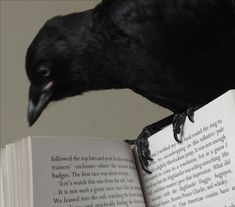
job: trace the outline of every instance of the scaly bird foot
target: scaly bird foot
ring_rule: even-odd
[[[172,115],[170,116],[165,118],[157,122],[145,127],[140,134],[136,140],[123,140],[127,143],[131,145],[136,145],[137,147],[137,149],[139,160],[143,170],[147,173],[152,173],[148,170],[149,162],[154,160],[151,157],[151,153],[149,149],[149,145],[148,138],[165,127],[166,126],[172,123],[172,119],[173,117]]]
[[[184,113],[180,113],[174,114],[163,119],[157,122],[147,126],[144,128],[136,140],[123,140],[127,143],[131,145],[136,145],[139,159],[142,168],[145,172],[150,174],[151,172],[148,170],[149,162],[153,160],[151,157],[151,153],[149,149],[149,145],[148,138],[154,134],[161,130],[165,127],[173,123],[173,131],[175,140],[180,143],[182,142],[179,138],[178,140],[178,135],[181,134],[186,117],[188,117],[191,122],[194,122],[194,110],[200,107],[194,108],[188,108],[186,112]]]
[[[193,107],[195,108],[190,107],[185,111],[187,112],[185,112],[174,114],[173,121],[173,132],[175,140],[179,143],[182,143],[182,139],[181,141],[178,137],[178,135],[182,134],[183,128],[186,118],[187,116],[191,122],[194,123],[194,111],[200,107]]]
[[[151,172],[147,169],[149,165],[149,161],[153,161],[153,160],[150,156],[151,152],[150,154],[148,138],[152,135],[149,130],[148,130],[146,126],[136,140],[123,140],[127,143],[131,145],[136,145],[137,147],[138,156],[140,164],[141,164],[142,168],[146,173],[151,174]]]

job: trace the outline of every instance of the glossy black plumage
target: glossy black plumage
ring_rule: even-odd
[[[55,17],[47,21],[41,29],[29,47],[26,56],[26,69],[31,85],[30,89],[28,117],[30,126],[36,121],[40,114],[50,101],[56,101],[71,96],[78,95],[91,90],[114,89],[128,88],[157,104],[169,109],[175,113],[180,113],[185,111],[189,108],[203,105],[235,86],[233,74],[235,69],[235,5],[234,0],[104,0],[93,9],[84,12]]]

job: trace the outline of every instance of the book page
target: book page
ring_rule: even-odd
[[[84,139],[68,137],[52,137],[54,138],[31,137],[32,155],[33,183],[33,207],[47,206],[56,207],[104,207],[108,206],[123,207],[127,206],[140,207],[145,207],[145,205],[131,149],[129,145],[121,141],[114,141],[106,139]]]
[[[21,156],[20,157],[21,163],[20,161],[21,170],[21,174],[22,184],[21,188],[22,194],[22,205],[25,207],[31,207],[33,206],[32,201],[32,174],[31,176],[32,171],[30,155],[31,155],[31,151],[29,147],[29,143],[27,138],[24,138],[20,140],[20,155],[17,156]]]
[[[173,137],[172,126],[169,126],[158,133],[149,138],[151,154],[154,160],[151,164],[150,169],[154,172],[150,175],[144,175],[146,189],[149,196],[150,207],[181,207],[185,206],[200,207],[208,206],[225,207],[235,207],[235,116],[234,91],[230,91],[197,111],[195,114],[195,124],[187,120],[184,127],[184,132],[182,136],[183,144],[176,143]]]
[[[6,164],[5,155],[6,154],[5,149],[0,149],[0,205],[1,207],[5,207],[6,199],[6,193],[7,189],[4,189],[5,183],[4,184],[6,176],[4,167],[5,167]]]
[[[1,193],[1,205],[5,207],[11,206],[12,204],[12,198],[11,193],[12,181],[11,174],[9,168],[10,168],[9,165],[9,146],[5,146],[7,147],[1,149],[1,161],[2,179],[2,189],[3,193]]]
[[[0,151],[1,155],[1,163],[0,167],[2,172],[2,187],[0,196],[1,206],[8,207],[32,207],[33,203],[31,202],[32,198],[32,189],[31,166],[29,161],[29,157],[31,154],[28,147],[29,145],[26,138],[22,138],[15,142],[16,143],[11,143],[7,145]]]

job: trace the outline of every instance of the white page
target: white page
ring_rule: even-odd
[[[15,199],[15,206],[13,207],[21,207],[21,192],[22,192],[20,188],[21,188],[20,182],[21,178],[20,167],[20,156],[18,147],[18,143],[20,141],[18,141],[14,143],[13,143],[12,147],[13,155],[13,167],[14,165],[13,171],[14,181]]]
[[[16,144],[15,142],[16,154],[17,167],[18,181],[18,196],[19,194],[18,200],[19,198],[18,202],[18,206],[21,207],[25,207],[23,201],[23,187],[24,183],[23,182],[22,165],[22,155],[21,144],[21,140],[17,140]]]
[[[29,155],[30,155],[29,149],[30,150],[28,142],[26,138],[25,138],[17,141],[17,142],[6,145],[4,149],[1,149],[1,160],[2,182],[2,188],[0,192],[2,193],[0,199],[1,206],[8,207],[33,207],[32,200],[32,174],[31,176],[32,171],[30,162],[31,162]]]
[[[153,175],[145,175],[145,180],[151,206],[154,207],[175,207],[180,206],[205,207],[209,205],[219,207],[235,207],[235,114],[235,107],[234,100],[235,94],[234,90],[228,92],[204,107],[198,110],[195,114],[195,122],[194,124],[187,120],[185,124],[183,138],[184,140],[182,144],[176,143],[173,137],[172,126],[166,128],[149,138],[150,148],[154,161],[149,168],[153,171]]]
[[[12,172],[13,184],[12,182],[13,186],[12,185],[13,193],[13,200],[14,198],[13,204],[14,202],[13,206],[15,207],[19,207],[19,191],[18,178],[19,180],[18,175],[17,160],[16,149],[16,145],[15,143],[11,143],[10,145],[11,157]]]
[[[32,193],[34,193],[33,184],[33,170],[34,172],[33,168],[32,157],[33,157],[32,152],[32,148],[31,139],[29,136],[26,140],[27,146],[27,158],[26,163],[28,171],[27,174],[28,172],[28,179],[27,183],[28,185],[28,189],[27,189],[29,193],[28,199],[27,202],[29,203],[27,203],[29,207],[33,207],[34,206],[33,199],[34,194]],[[41,181],[42,183],[42,180]]]
[[[4,207],[8,207],[10,206],[9,201],[10,203],[10,195],[9,178],[9,173],[8,162],[7,149],[7,145],[6,147],[2,149],[2,158],[1,156],[2,162],[1,160],[2,169],[3,183],[3,187],[4,195],[3,193],[4,199],[3,197],[4,201]]]
[[[4,198],[3,183],[3,174],[2,167],[0,164],[0,206],[2,207],[6,206],[4,204]]]
[[[22,187],[22,203],[24,207],[30,207],[30,203],[29,200],[31,196],[30,187],[30,179],[29,172],[32,170],[30,169],[29,168],[29,157],[28,146],[27,139],[25,138],[20,141],[20,148],[21,166],[22,184],[21,189]]]
[[[1,149],[0,152],[0,203],[1,207],[5,207],[5,200],[4,185],[5,185],[4,180],[4,169],[3,169],[5,165],[6,162],[5,157],[5,149]]]
[[[14,183],[13,173],[12,158],[13,160],[12,155],[12,144],[10,144],[6,146],[6,152],[7,168],[7,184],[9,188],[8,189],[8,203],[9,207],[14,207],[15,205],[14,188],[13,189]]]
[[[56,207],[88,207],[117,206],[124,207],[126,206],[141,207],[145,206],[141,189],[132,153],[129,145],[123,142],[104,139],[85,139],[66,137],[51,138],[31,137],[32,149],[33,185],[33,207],[47,206]],[[125,159],[122,161],[119,159]]]

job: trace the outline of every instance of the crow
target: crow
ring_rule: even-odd
[[[193,122],[193,112],[198,108],[204,105],[223,93],[235,86],[233,73],[235,69],[235,0],[103,0],[92,9],[81,12],[53,17],[44,24],[28,47],[26,55],[26,72],[31,84],[29,89],[28,122],[31,127],[50,102],[82,94],[89,91],[109,89],[122,89],[127,88],[155,103],[172,111],[172,115],[160,121],[145,127],[136,140],[126,140],[127,143],[137,145],[142,168],[148,173],[148,164],[151,159],[147,138],[167,125],[172,123],[175,140],[181,142],[178,136],[181,132],[186,116]]]

